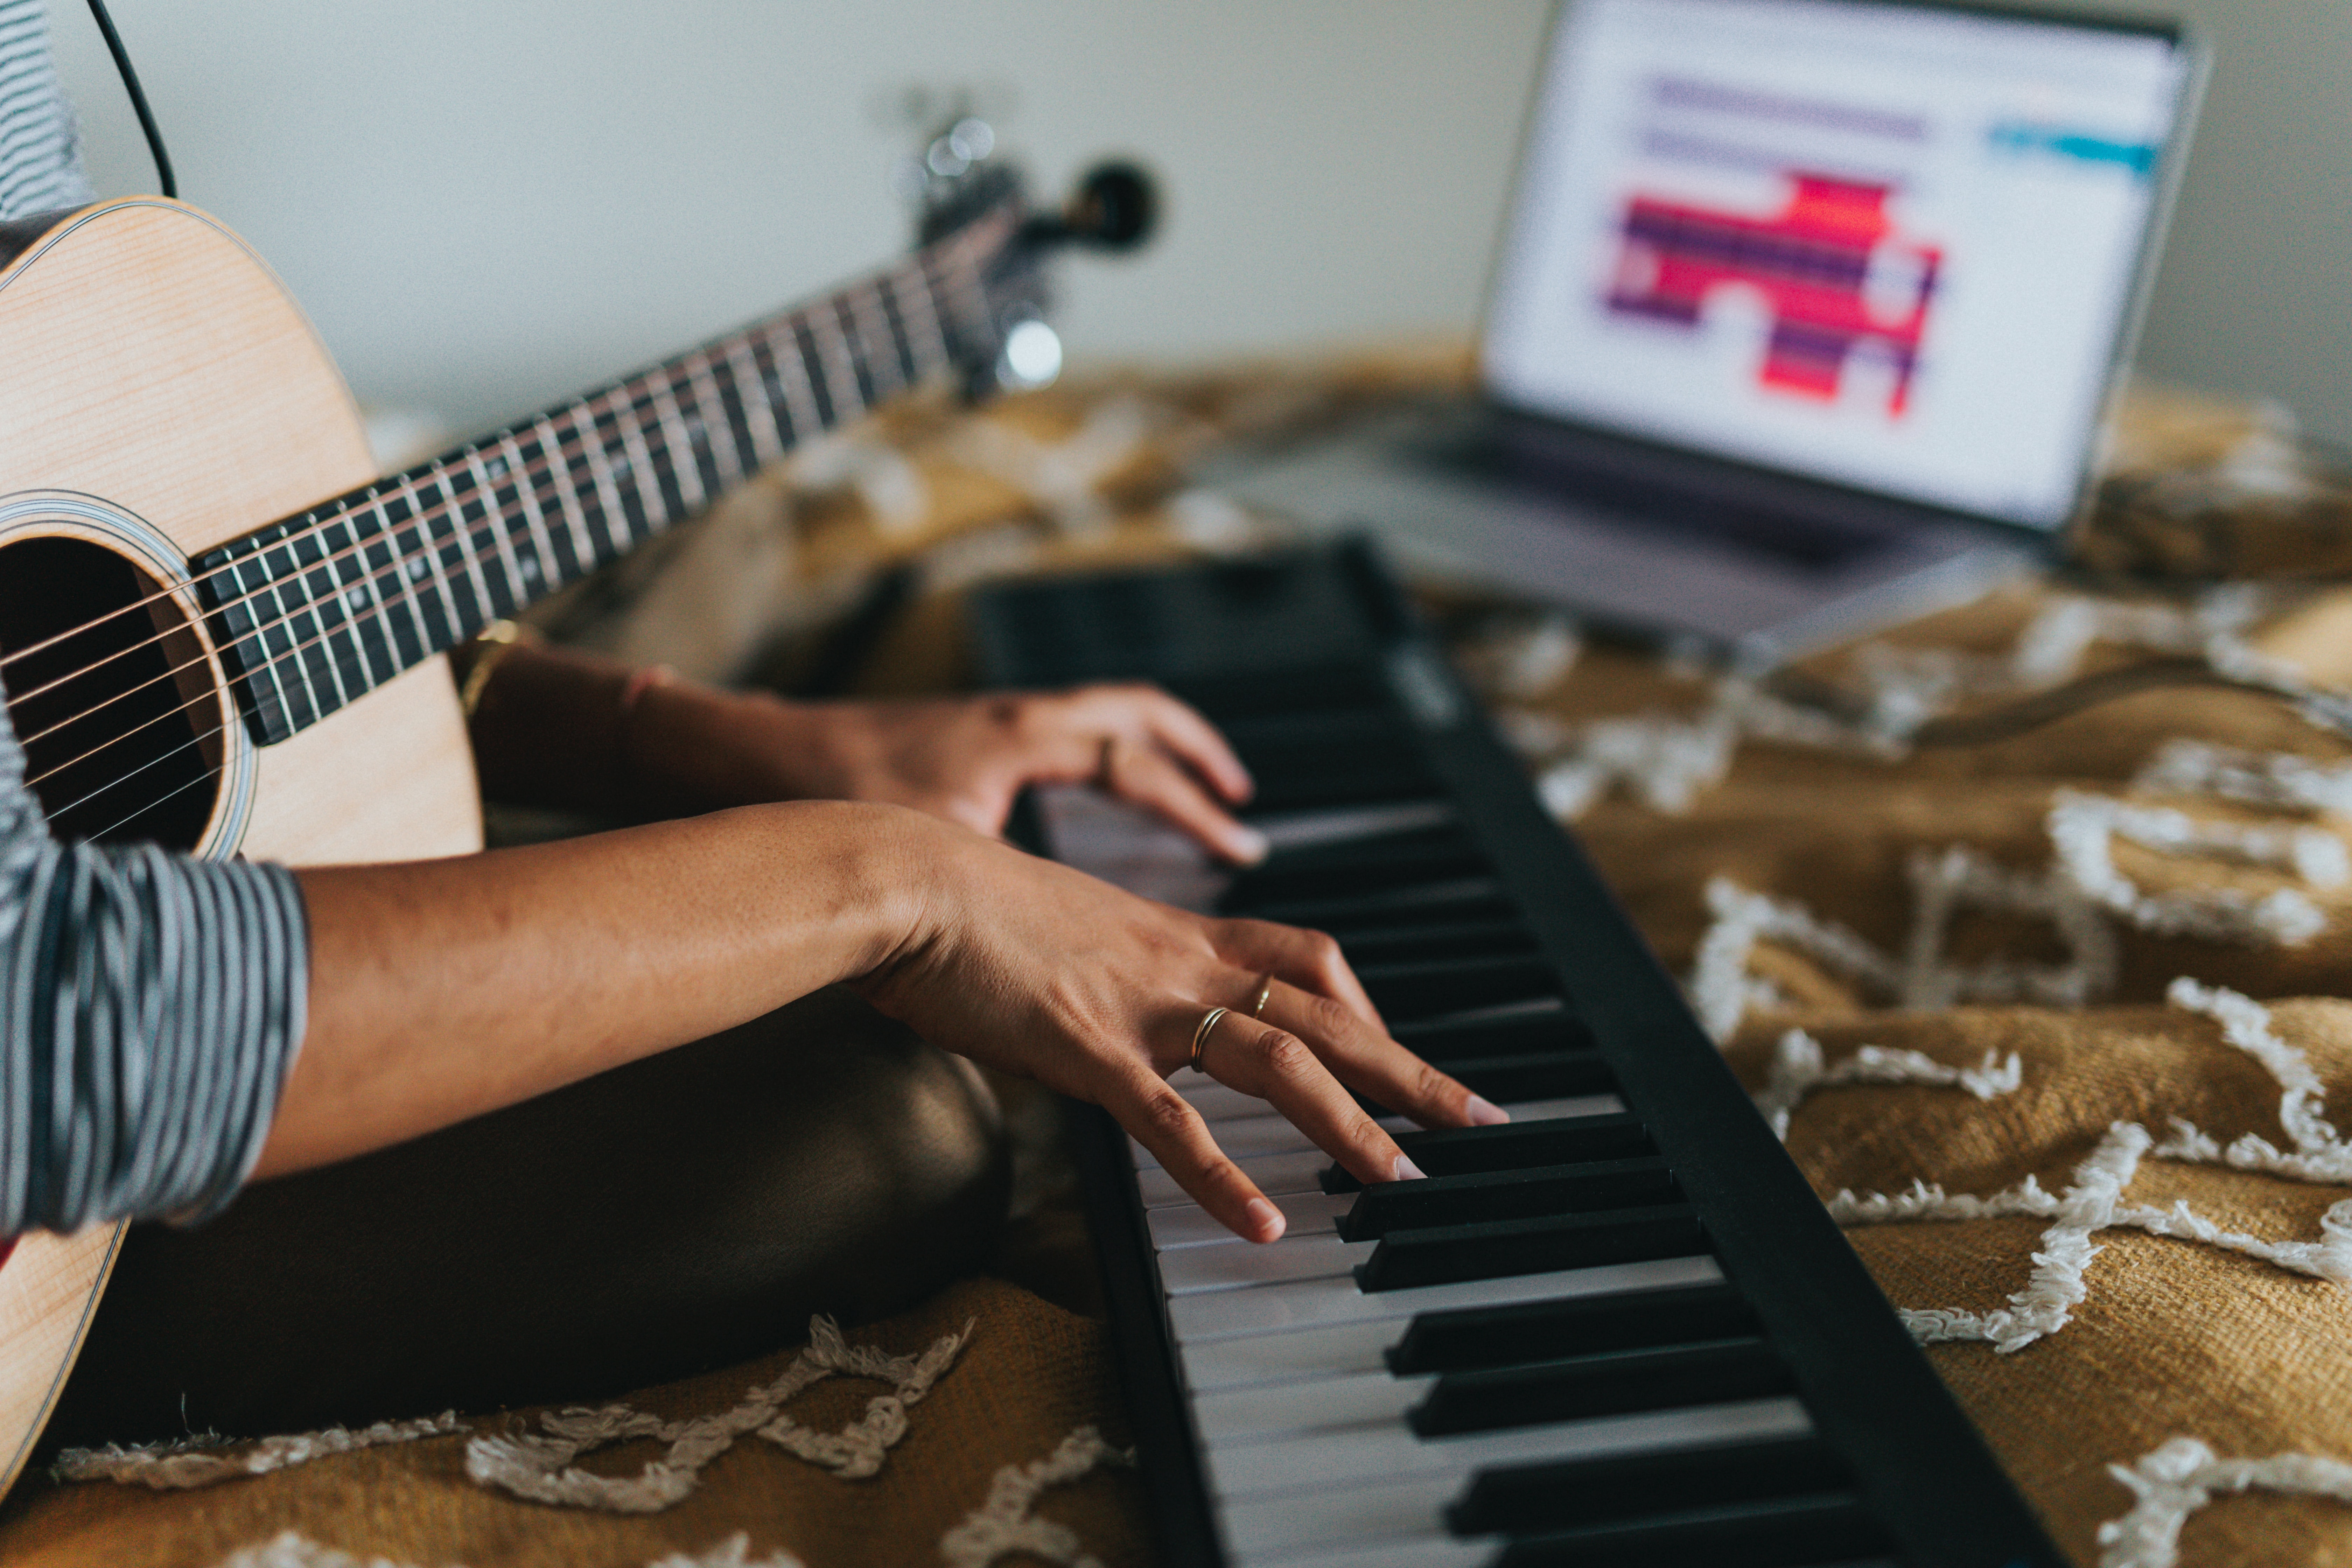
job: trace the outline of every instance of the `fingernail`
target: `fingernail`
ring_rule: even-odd
[[[1279,1210],[1270,1202],[1263,1198],[1250,1200],[1244,1211],[1260,1241],[1269,1242],[1278,1239],[1286,1228],[1286,1222]]]
[[[1483,1097],[1473,1094],[1466,1100],[1465,1109],[1471,1125],[1494,1125],[1506,1123],[1511,1121],[1508,1113]]]
[[[1392,1170],[1392,1179],[1398,1181],[1425,1179],[1425,1173],[1406,1154],[1401,1153],[1396,1158]]]
[[[1264,833],[1244,825],[1236,824],[1227,835],[1229,851],[1239,862],[1255,864],[1266,857],[1270,846]]]

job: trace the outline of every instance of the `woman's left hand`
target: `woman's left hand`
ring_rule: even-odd
[[[1249,775],[1223,737],[1195,710],[1156,687],[1125,684],[1086,686],[1066,691],[900,701],[798,703],[680,685],[646,691],[631,736],[636,773],[674,771],[688,792],[714,805],[789,799],[832,798],[903,805],[999,837],[1020,790],[1036,783],[1086,783],[1154,812],[1229,861],[1249,863],[1264,858],[1265,839],[1230,813],[1253,792]]]

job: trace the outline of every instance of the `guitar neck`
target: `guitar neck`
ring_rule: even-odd
[[[783,312],[235,541],[194,563],[193,581],[256,743],[280,742],[491,623],[632,550],[803,440],[848,421],[897,393],[994,351],[982,270],[1013,231],[1009,211],[975,221],[891,268],[819,300]]]

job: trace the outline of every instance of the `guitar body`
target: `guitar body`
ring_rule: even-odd
[[[18,606],[84,601],[83,571],[104,552],[128,564],[111,574],[146,595],[188,579],[187,559],[376,476],[357,410],[341,376],[306,317],[268,268],[236,237],[197,211],[159,198],[132,198],[85,209],[38,238],[0,273],[0,646],[26,646],[6,620]],[[259,747],[227,712],[217,656],[183,585],[152,624],[176,658],[176,694],[212,721],[196,734],[215,781],[185,799],[184,847],[203,854],[322,864],[421,858],[478,850],[482,825],[468,743],[445,659],[435,656],[278,744]],[[11,1483],[64,1382],[121,1241],[121,1225],[99,1225],[72,1237],[29,1234],[0,1256],[0,1493]]]

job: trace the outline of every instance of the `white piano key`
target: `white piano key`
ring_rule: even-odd
[[[1219,1147],[1233,1158],[1310,1150],[1316,1147],[1305,1133],[1277,1113],[1248,1117],[1239,1117],[1215,1123],[1212,1130]],[[1524,1102],[1504,1106],[1515,1122],[1617,1113],[1626,1109],[1618,1096],[1605,1094]],[[1139,1169],[1159,1168],[1158,1157],[1130,1138],[1129,1148]],[[1405,1118],[1381,1118],[1379,1123],[1395,1132],[1412,1130],[1414,1124]]]
[[[1212,1079],[1197,1078],[1186,1070],[1169,1080],[1183,1099],[1212,1125],[1233,1119],[1265,1117],[1272,1110],[1266,1100]]]
[[[1427,1538],[1440,1531],[1441,1510],[1460,1492],[1462,1483],[1451,1475],[1399,1481],[1381,1477],[1376,1485],[1342,1489],[1311,1499],[1292,1497],[1236,1502],[1221,1511],[1223,1537],[1233,1555],[1245,1564],[1306,1551]]]
[[[1203,1441],[1228,1442],[1256,1438],[1282,1440],[1285,1436],[1377,1422],[1397,1423],[1435,1380],[1434,1374],[1398,1378],[1382,1370],[1305,1384],[1272,1385],[1196,1394],[1192,1411]]]
[[[1270,850],[1280,851],[1330,845],[1446,825],[1457,816],[1453,802],[1441,798],[1382,805],[1331,807],[1265,815],[1254,818],[1253,825],[1266,837]]]
[[[1465,1479],[1476,1468],[1543,1459],[1580,1458],[1805,1433],[1811,1428],[1800,1401],[1780,1396],[1720,1405],[1603,1417],[1430,1439],[1422,1438],[1399,1420],[1290,1436],[1279,1440],[1203,1438],[1203,1448],[1212,1490],[1227,1499],[1262,1497],[1410,1477]]]
[[[1406,1538],[1378,1541],[1375,1544],[1239,1556],[1237,1568],[1485,1568],[1497,1560],[1500,1548],[1491,1541],[1462,1541],[1441,1533],[1424,1532]]]
[[[1272,1244],[1177,1248],[1159,1254],[1161,1282],[1170,1297],[1345,1276],[1355,1265],[1370,1259],[1377,1241],[1344,1242],[1334,1234],[1286,1237]],[[1355,1292],[1354,1280],[1346,1279],[1345,1289]]]
[[[1405,1320],[1423,1310],[1591,1296],[1650,1288],[1717,1282],[1724,1277],[1712,1257],[1672,1258],[1371,1293],[1361,1292],[1348,1277],[1272,1284],[1255,1289],[1206,1291],[1169,1300],[1171,1327],[1180,1343],[1349,1322]],[[1225,1253],[1233,1249],[1209,1248],[1192,1251]]]
[[[1247,1245],[1206,1210],[1189,1203],[1152,1209],[1146,1215],[1153,1246],[1159,1249],[1223,1244]],[[1318,1191],[1287,1194],[1271,1199],[1286,1221],[1286,1238],[1311,1235],[1336,1235],[1336,1219],[1349,1212],[1358,1194],[1328,1194]]]
[[[1269,1197],[1318,1191],[1321,1173],[1332,1163],[1329,1156],[1318,1150],[1238,1159],[1234,1163]],[[1150,1209],[1195,1202],[1166,1172],[1156,1167],[1139,1169],[1137,1177],[1144,1205]]]
[[[1327,1327],[1197,1342],[1181,1345],[1178,1351],[1188,1385],[1197,1394],[1230,1388],[1268,1384],[1284,1384],[1386,1369],[1382,1352],[1401,1337],[1404,1325],[1392,1320],[1374,1320]]]

